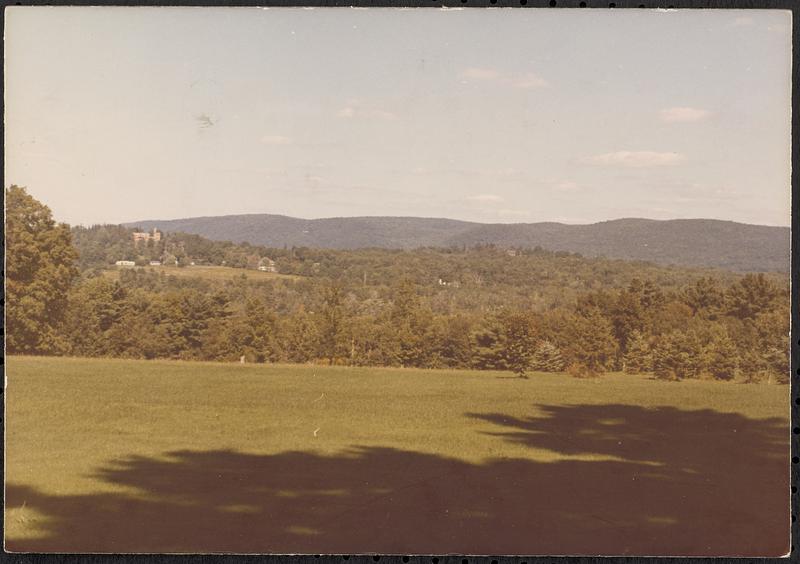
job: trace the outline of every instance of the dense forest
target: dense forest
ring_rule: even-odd
[[[266,257],[274,260],[277,273],[301,277],[312,285],[327,280],[349,291],[368,292],[376,298],[391,300],[390,290],[401,278],[410,280],[421,297],[429,300],[434,311],[440,313],[477,309],[485,311],[501,307],[533,308],[539,310],[574,304],[580,294],[589,291],[625,287],[637,278],[648,280],[665,291],[675,291],[686,284],[710,275],[726,285],[740,278],[738,274],[722,270],[666,268],[649,263],[584,257],[563,251],[553,252],[541,249],[501,249],[491,245],[451,248],[422,248],[411,250],[393,250],[374,248],[351,250],[308,249],[303,247],[271,248],[241,243],[214,241],[195,235],[180,233],[167,233],[162,240],[133,243],[132,229],[104,224],[90,228],[78,227],[72,229],[74,243],[79,255],[79,267],[82,272],[91,274],[111,268],[117,260],[130,260],[143,267],[153,260],[188,268],[192,265],[212,265],[253,270]],[[305,307],[315,304],[312,291],[303,298]],[[784,279],[779,275],[772,275],[776,282]]]
[[[6,191],[8,256],[8,351],[14,353],[226,361],[316,363],[367,366],[441,367],[510,370],[523,377],[529,371],[564,371],[582,378],[608,371],[649,372],[663,379],[706,378],[783,382],[788,380],[789,293],[786,275],[677,268],[535,249],[502,249],[484,245],[448,248],[325,250],[302,248],[270,248],[214,241],[195,235],[167,232],[160,241],[133,242],[133,230],[118,225],[68,229],[53,222],[49,210],[16,186]],[[241,275],[226,279],[168,275],[177,268],[191,269],[193,264],[241,268]],[[247,273],[267,257],[274,259],[279,275],[263,279]],[[131,260],[143,266],[153,260],[177,266],[114,269],[116,260]]]

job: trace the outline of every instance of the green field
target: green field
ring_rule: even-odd
[[[9,357],[6,369],[6,546],[9,550],[78,552],[195,551],[347,553],[351,552],[513,554],[781,554],[788,550],[788,386],[701,381],[663,382],[639,376],[612,373],[596,380],[576,380],[560,374],[534,374],[526,381],[498,372],[392,369]]]
[[[200,278],[212,280],[228,280],[245,275],[248,279],[257,281],[262,280],[280,279],[293,280],[301,278],[299,276],[260,271],[253,269],[234,268],[222,266],[188,266],[184,267],[168,266],[145,266],[141,267],[117,267],[103,271],[104,275],[114,280],[119,279],[119,271],[124,270],[134,270],[157,273],[163,273],[168,276],[173,276],[183,278]]]

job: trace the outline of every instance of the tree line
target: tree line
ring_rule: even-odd
[[[316,265],[317,272],[298,279],[251,280],[244,274],[230,281],[177,277],[140,270],[121,270],[115,278],[96,266],[97,259],[81,259],[66,226],[55,224],[48,210],[18,186],[6,190],[8,267],[8,352],[130,358],[270,362],[322,363],[339,365],[510,370],[523,377],[532,371],[565,372],[585,378],[607,371],[648,372],[662,379],[702,378],[788,381],[788,287],[771,275],[702,272],[531,251],[526,262],[497,249],[392,251],[351,251],[269,250],[288,264]],[[584,284],[572,284],[569,301],[557,292],[565,273],[583,275]],[[220,243],[216,248],[250,254],[265,252],[254,247]],[[464,275],[483,273],[480,285]],[[439,271],[427,263],[439,255]],[[374,281],[363,275],[364,267],[370,267]],[[89,236],[77,248],[97,242]]]

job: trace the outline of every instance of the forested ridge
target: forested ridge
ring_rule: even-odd
[[[501,249],[490,245],[454,246],[450,248],[326,250],[294,247],[276,248],[212,241],[196,235],[167,232],[161,240],[133,243],[132,229],[118,226],[74,227],[70,233],[50,220],[44,227],[30,225],[25,214],[50,217],[48,209],[14,186],[6,192],[9,260],[31,280],[52,278],[52,244],[61,248],[58,260],[64,265],[59,277],[65,284],[57,314],[22,324],[23,310],[38,312],[35,303],[9,291],[9,352],[90,356],[262,362],[308,362],[363,366],[443,367],[510,370],[522,376],[529,371],[565,371],[584,378],[609,370],[652,373],[662,379],[702,378],[784,381],[788,378],[788,281],[785,275],[664,267],[648,263],[594,258],[536,248]],[[228,280],[168,275],[178,268],[192,269],[191,263],[241,268],[241,275]],[[131,260],[143,265],[154,259],[179,267],[121,268],[115,280],[106,275],[116,260]],[[259,279],[247,273],[269,256],[280,273],[296,276]],[[59,235],[38,241],[28,235],[36,230]]]
[[[603,256],[627,260],[646,260],[661,264],[723,268],[741,272],[772,271],[789,272],[790,231],[788,227],[754,225],[711,219],[687,219],[657,220],[638,218],[624,218],[583,225],[572,225],[553,222],[506,224],[485,224],[441,218],[397,217],[351,217],[303,219],[271,214],[247,214],[167,220],[150,220],[131,223],[126,226],[196,234],[215,240],[229,240],[276,247],[301,246],[312,248],[355,249],[368,247],[413,249],[426,246],[439,247],[486,245],[533,248],[539,246],[554,251],[578,252],[588,257]]]

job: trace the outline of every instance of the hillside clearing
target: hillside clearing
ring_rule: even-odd
[[[173,276],[181,278],[199,278],[213,280],[229,280],[243,276],[251,280],[273,280],[277,279],[294,280],[300,279],[300,276],[260,271],[252,269],[244,269],[221,266],[188,266],[184,267],[168,266],[144,266],[142,267],[115,267],[103,271],[103,275],[115,280],[119,280],[119,272],[124,269],[129,269],[158,274],[162,273],[168,276]]]

